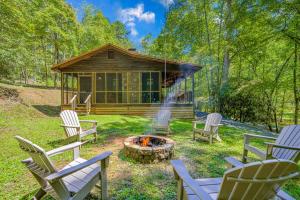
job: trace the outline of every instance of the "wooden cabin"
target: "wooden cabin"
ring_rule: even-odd
[[[101,47],[68,60],[62,63],[53,66],[52,70],[61,73],[61,110],[70,109],[95,114],[118,114],[135,115],[152,116],[160,109],[170,109],[174,118],[192,118],[194,113],[194,73],[202,68],[196,65],[161,59],[156,58],[141,54],[132,49],[127,50],[111,44],[108,44]]]

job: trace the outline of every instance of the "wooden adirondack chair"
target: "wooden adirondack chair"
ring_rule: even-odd
[[[222,178],[213,178],[193,179],[189,174],[182,161],[178,160],[173,160],[171,163],[174,169],[175,177],[178,182],[177,200],[181,200],[185,199],[192,200],[216,200],[214,199],[223,200],[231,199],[242,200],[255,199],[263,200],[272,199],[276,197],[280,199],[294,199],[279,189],[280,187],[286,180],[299,176],[298,166],[294,162],[287,160],[270,160],[251,163],[240,166],[227,170]]]
[[[219,141],[222,141],[218,133],[218,129],[221,124],[220,123],[222,119],[222,115],[218,113],[212,113],[208,115],[207,118],[204,129],[199,129],[197,128],[197,124],[201,123],[201,121],[193,121],[193,140],[195,140],[196,136],[196,134],[199,134],[201,140],[202,139],[207,141],[211,144],[213,143],[213,139],[215,139]]]
[[[248,134],[244,134],[244,148],[242,161],[245,163],[247,162],[247,158],[248,152],[249,151],[255,154],[261,158],[262,159],[270,159],[274,158],[281,159],[286,159],[291,160],[297,163],[300,159],[300,125],[291,125],[283,128],[281,132],[277,138],[269,137],[265,136]],[[266,151],[263,151],[251,145],[250,144],[250,139],[254,139],[257,138],[269,140],[273,140],[276,142],[274,143],[264,142],[267,146]]]
[[[153,120],[152,127],[152,134],[162,134],[169,135],[171,131],[170,132],[170,128],[171,112],[168,110],[163,110],[159,111]]]
[[[94,141],[96,141],[97,137],[97,121],[91,120],[79,120],[78,116],[76,112],[71,110],[65,110],[60,113],[60,116],[64,124],[62,125],[61,125],[64,129],[67,137],[70,138],[74,138],[74,137],[78,140],[76,141],[81,141],[81,137],[82,138],[88,135],[93,134],[94,136]],[[86,130],[85,130],[81,127],[80,123],[92,123],[93,125],[90,129]]]
[[[79,157],[79,148],[82,143],[80,142],[76,142],[47,152],[46,153],[43,149],[29,141],[19,136],[14,137],[18,140],[20,148],[29,154],[31,158],[22,161],[27,167],[39,183],[41,187],[36,194],[34,199],[41,199],[47,193],[56,199],[69,200],[75,200],[84,199],[97,183],[101,183],[101,199],[108,200],[107,181],[107,169],[109,161],[109,157],[113,152],[105,152],[87,161]],[[56,168],[50,159],[53,156],[73,149],[74,156],[74,160],[60,170]]]

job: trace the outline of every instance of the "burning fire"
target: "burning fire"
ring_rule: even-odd
[[[150,141],[150,137],[146,137],[142,138],[140,145],[144,147],[148,146],[148,145]]]

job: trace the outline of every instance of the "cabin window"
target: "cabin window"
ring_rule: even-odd
[[[108,50],[108,59],[114,59],[114,51],[112,50]]]

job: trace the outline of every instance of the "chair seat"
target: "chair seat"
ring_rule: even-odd
[[[217,199],[219,191],[220,191],[220,186],[222,182],[222,178],[204,178],[202,179],[195,179],[195,180],[201,188],[209,194],[212,198],[213,199]],[[184,183],[183,186],[188,200],[200,200],[200,198],[196,196],[194,192]]]
[[[95,164],[89,166],[81,170],[67,176],[63,178],[63,180],[66,186],[70,192],[72,192],[76,193],[79,191],[88,183],[94,178],[95,178],[97,175],[99,179],[99,173],[101,170],[99,164],[95,163]],[[62,169],[66,169],[71,167],[74,166],[75,166],[86,161],[86,160],[81,158],[77,158],[77,159],[73,161],[67,165]]]

